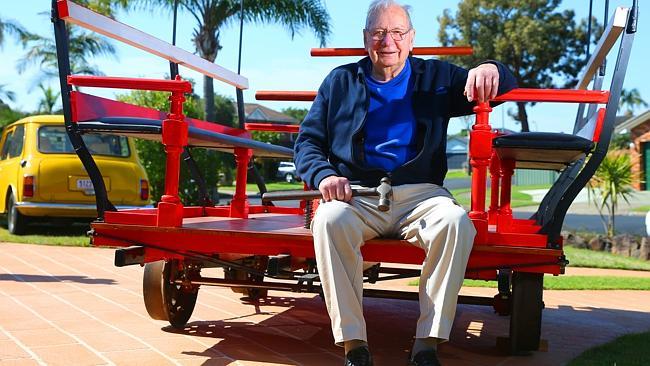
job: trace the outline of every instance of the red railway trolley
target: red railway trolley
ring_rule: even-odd
[[[248,88],[248,80],[242,76],[131,27],[95,13],[68,0],[53,0],[53,14],[66,127],[70,138],[95,187],[99,218],[91,224],[91,241],[94,246],[115,247],[115,266],[144,265],[143,296],[147,311],[153,319],[165,320],[177,328],[189,322],[201,285],[227,286],[254,299],[266,296],[268,290],[320,293],[320,287],[309,223],[316,206],[313,201],[317,194],[311,191],[264,192],[262,205],[251,205],[245,191],[252,156],[292,159],[292,149],[252,140],[251,130],[297,132],[297,127],[244,123],[242,90]],[[461,296],[459,302],[493,306],[500,315],[510,315],[509,351],[517,353],[539,349],[542,318],[543,274],[561,275],[567,265],[560,231],[569,206],[594,173],[607,152],[636,27],[638,14],[636,0],[631,8],[617,7],[574,90],[516,89],[498,97],[495,101],[576,103],[578,111],[572,134],[533,132],[498,135],[490,124],[490,103],[478,103],[475,108],[476,120],[470,133],[471,208],[468,214],[477,231],[465,278],[498,281],[498,294],[488,298]],[[193,91],[190,83],[179,76],[166,80],[70,75],[66,22],[79,25],[236,87],[240,126],[236,129],[183,116],[184,95]],[[81,138],[82,133],[106,132],[162,142],[166,153],[165,192],[155,209],[116,210],[108,197],[101,174]],[[195,173],[187,147],[200,147],[233,153],[237,167],[235,195],[227,205],[213,205],[207,198],[202,206],[185,206],[178,197],[181,156]],[[364,271],[365,282],[419,276],[419,272],[399,264],[422,264],[423,251],[400,240],[381,238],[368,241],[361,249],[365,261],[376,263]],[[555,170],[561,172],[534,215],[526,220],[514,218],[510,204],[511,179],[515,168]],[[92,87],[162,91],[170,93],[170,110],[161,112],[80,92],[77,87]],[[256,93],[259,100],[312,100],[316,92],[272,91]],[[390,208],[390,182],[380,183],[377,188],[357,193],[378,196],[378,209]],[[468,54],[470,47],[433,47],[414,50],[420,54]],[[417,299],[417,293],[365,289],[364,296]],[[313,56],[362,55],[361,49],[314,49]],[[619,50],[614,64],[607,66],[612,75],[606,77],[604,60],[611,49]],[[202,275],[202,268],[222,267],[224,275],[218,279]],[[293,207],[273,205],[270,200],[291,199],[298,201]],[[204,186],[199,175],[193,179]]]

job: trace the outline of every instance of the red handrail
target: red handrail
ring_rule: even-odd
[[[470,55],[474,53],[472,47],[464,46],[453,46],[451,47],[414,47],[412,54],[415,55]],[[311,48],[311,56],[318,57],[345,56],[367,56],[367,51],[363,48]]]
[[[544,89],[518,88],[503,94],[495,98],[494,101],[538,102],[551,102],[574,103],[607,103],[609,98],[610,93],[606,91],[577,90],[573,89]]]
[[[518,88],[497,97],[492,101],[538,102],[551,102],[574,103],[607,103],[610,95],[609,91],[597,91],[566,89],[542,89]],[[316,91],[258,91],[255,96],[257,100],[294,101],[313,101],[316,95]]]
[[[257,91],[254,97],[258,100],[285,101],[313,101],[316,96],[316,91]]]
[[[248,131],[255,131],[278,132],[295,133],[299,132],[299,125],[271,124],[273,123],[245,123],[245,129]]]
[[[97,87],[121,89],[141,90],[160,91],[188,93],[192,92],[192,86],[190,82],[182,79],[171,80],[153,79],[114,77],[98,76],[76,75],[72,75],[67,78],[69,85],[89,87]]]

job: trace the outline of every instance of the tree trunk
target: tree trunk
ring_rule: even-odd
[[[616,212],[615,207],[616,207],[613,203],[611,211],[610,220],[609,234],[610,238],[613,238],[615,234],[615,210]]]
[[[205,113],[205,117],[206,121],[212,122],[216,122],[215,109],[215,100],[214,102],[215,97],[214,92],[213,79],[207,76],[204,76],[204,90]]]
[[[516,120],[520,122],[521,126],[521,132],[528,132],[530,131],[529,127],[528,118],[526,110],[526,102],[517,102],[517,116]]]

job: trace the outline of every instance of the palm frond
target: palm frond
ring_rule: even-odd
[[[331,33],[329,24],[330,20],[329,14],[320,0],[276,0],[272,1],[258,0],[247,0],[245,4],[244,19],[249,22],[262,23],[274,23],[284,25],[293,37],[305,28],[312,30],[319,39],[321,47],[325,45]],[[236,20],[235,17],[231,17],[226,21],[230,22]]]

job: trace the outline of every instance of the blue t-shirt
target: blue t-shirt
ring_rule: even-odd
[[[417,152],[414,143],[414,132],[416,128],[416,123],[412,106],[412,86],[410,82],[411,68],[407,60],[404,68],[396,77],[385,83],[379,82],[371,77],[371,70],[367,71],[365,79],[370,97],[370,103],[365,126],[365,139],[364,146],[365,160],[369,167],[381,169],[387,172],[391,172],[413,158]]]

